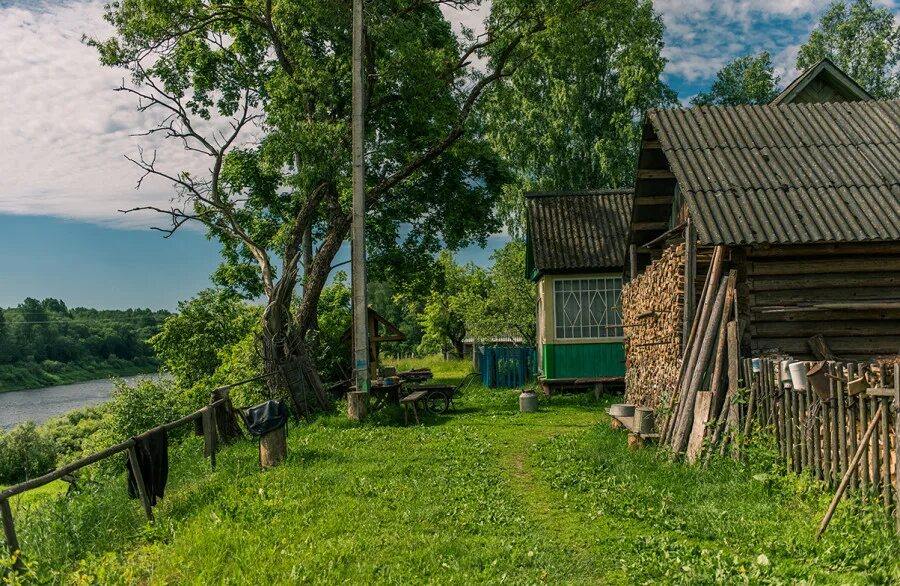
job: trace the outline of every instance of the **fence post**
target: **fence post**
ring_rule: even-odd
[[[127,455],[131,468],[132,473],[141,502],[148,520],[152,522],[154,519],[152,507],[143,476],[138,460],[135,446],[132,446],[127,449]]]
[[[18,570],[24,569],[20,555],[20,548],[15,529],[14,522],[10,506],[7,498],[0,501],[0,515],[2,519],[5,539],[11,556],[15,557],[14,566]]]
[[[216,424],[215,413],[212,407],[205,407],[201,414],[204,433],[204,455],[210,458],[211,469],[215,469],[216,459],[216,431],[215,426]]]

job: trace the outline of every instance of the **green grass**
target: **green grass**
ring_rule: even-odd
[[[255,444],[244,440],[221,451],[215,473],[200,459],[200,440],[192,437],[173,449],[170,491],[156,511],[157,523],[144,523],[138,503],[126,499],[121,475],[113,485],[87,483],[81,496],[16,506],[23,548],[38,577],[54,582],[115,583],[360,583],[510,584],[561,583],[896,583],[900,577],[900,545],[882,512],[871,505],[844,503],[824,539],[817,543],[812,537],[830,496],[812,481],[771,473],[768,447],[759,444],[751,450],[752,467],[719,460],[703,470],[669,462],[652,449],[628,451],[625,434],[610,429],[603,408],[615,398],[598,402],[586,395],[555,397],[535,414],[518,414],[515,392],[477,388],[458,400],[458,412],[443,418],[426,417],[423,426],[403,427],[399,411],[382,410],[363,425],[354,425],[338,414],[290,427],[288,462],[273,470],[258,471]],[[469,363],[431,362],[439,380],[459,380]]]

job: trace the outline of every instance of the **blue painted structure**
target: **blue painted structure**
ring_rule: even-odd
[[[483,384],[490,388],[510,388],[521,387],[536,377],[537,369],[536,353],[534,348],[528,347],[515,347],[494,346],[481,348],[480,368]]]

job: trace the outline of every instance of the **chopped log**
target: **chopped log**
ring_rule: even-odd
[[[287,430],[285,425],[277,429],[262,436],[259,442],[259,458],[260,466],[264,469],[275,467],[283,461],[287,456]]]
[[[836,357],[828,346],[822,334],[821,333],[813,336],[808,339],[809,346],[815,356],[820,360],[835,361]]]

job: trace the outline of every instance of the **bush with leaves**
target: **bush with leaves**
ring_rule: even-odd
[[[7,433],[0,431],[0,483],[18,483],[41,475],[51,470],[55,467],[57,455],[54,443],[50,438],[31,421],[26,421]]]

